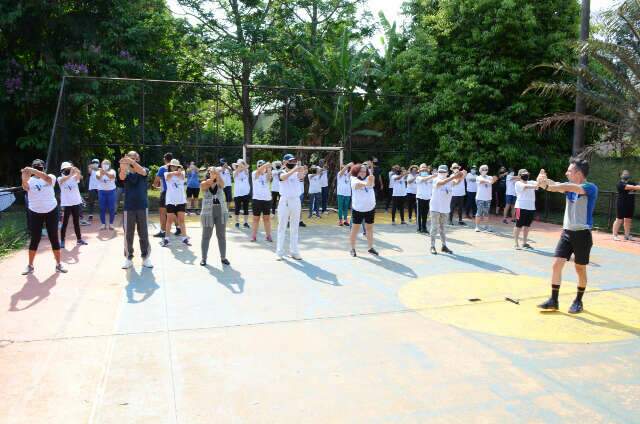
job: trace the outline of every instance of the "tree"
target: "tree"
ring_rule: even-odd
[[[569,122],[580,121],[594,125],[600,129],[600,140],[587,147],[584,154],[588,154],[598,149],[607,151],[630,152],[640,150],[640,2],[636,0],[628,0],[617,8],[605,14],[604,26],[599,36],[579,45],[579,49],[591,59],[588,67],[584,68],[574,63],[562,61],[542,66],[552,69],[565,78],[560,81],[534,81],[527,90],[547,98],[566,97],[571,98],[580,92],[593,114],[584,114],[573,112],[561,112],[544,117],[530,126],[543,129],[557,128]],[[580,85],[574,82],[579,75],[585,83]]]
[[[536,96],[521,94],[533,80],[549,78],[551,72],[533,67],[541,62],[575,57],[568,44],[577,38],[578,8],[576,2],[566,0],[412,0],[405,4],[405,10],[412,18],[408,31],[411,38],[408,48],[398,58],[400,73],[395,84],[405,89],[409,86],[419,97],[414,114],[421,117],[414,134],[425,150],[432,150],[436,158],[443,161],[465,160],[471,163],[520,164],[532,167],[558,165],[561,157],[568,153],[569,145],[563,135],[544,137],[522,128],[539,112],[567,108],[568,104],[565,100],[543,100]]]

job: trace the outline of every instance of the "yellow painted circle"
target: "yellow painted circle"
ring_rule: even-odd
[[[417,311],[427,318],[462,328],[495,335],[524,339],[553,342],[580,343],[607,342],[628,339],[640,336],[640,300],[612,291],[587,290],[584,296],[585,311],[581,314],[571,315],[566,312],[575,296],[575,283],[564,283],[560,295],[560,312],[541,312],[536,306],[549,296],[549,281],[538,277],[483,272],[479,273],[453,273],[417,279],[400,288],[399,297],[406,306]],[[505,296],[519,301],[519,305],[506,301]],[[481,301],[471,302],[470,298],[479,298]]]

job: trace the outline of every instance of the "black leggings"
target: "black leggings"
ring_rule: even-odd
[[[464,207],[464,203],[465,197],[463,196],[453,196],[451,202],[451,207],[449,219],[449,222],[452,224],[455,211],[457,210],[458,214],[458,221],[462,223],[462,215]]]
[[[401,222],[404,222],[404,201],[405,197],[403,196],[393,196],[392,209],[392,222],[395,222],[396,210],[399,210]]]
[[[407,196],[407,203],[408,219],[410,220],[412,219],[413,211],[416,210],[416,215],[417,213],[416,198],[416,194],[414,193],[407,193],[406,198]]]
[[[73,224],[76,236],[79,241],[81,238],[81,234],[79,222],[80,214],[80,209],[81,205],[75,205],[71,206],[63,206],[63,222],[61,230],[60,240],[64,243],[69,217],[71,215],[73,219]]]
[[[38,213],[31,211],[29,212],[31,217],[31,223],[30,228],[31,238],[29,246],[29,250],[36,251],[38,247],[41,239],[43,223],[46,226],[47,234],[53,250],[59,250],[60,246],[58,236],[58,207],[47,213]]]
[[[235,215],[240,215],[240,207],[242,206],[244,216],[249,214],[249,200],[250,196],[248,195],[244,195],[246,196],[242,196],[236,197],[234,198],[235,210]]]
[[[418,199],[417,202],[417,212],[418,230],[422,232],[427,232],[427,221],[429,213],[430,205],[430,200]]]
[[[276,210],[278,201],[280,196],[279,192],[275,191],[272,191],[272,203],[271,208],[272,214],[276,215],[275,214]]]

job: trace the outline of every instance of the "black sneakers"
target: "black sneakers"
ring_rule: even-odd
[[[437,251],[435,247],[432,246],[430,249],[431,254],[436,255],[437,255]]]
[[[356,257],[357,255],[355,249],[351,249],[350,253],[352,257]]]
[[[555,311],[559,309],[559,302],[551,297],[544,303],[538,305],[538,309],[539,308],[543,310]]]
[[[165,236],[165,232],[163,231],[159,231],[159,232],[153,235],[153,237],[158,238],[164,238]]]
[[[575,299],[570,307],[568,312],[571,314],[577,314],[582,312],[583,310],[583,304],[581,300]]]
[[[375,256],[379,256],[379,253],[373,248],[372,248],[368,250],[368,254],[369,253]]]
[[[444,253],[453,254],[453,251],[451,250],[446,246],[442,246],[441,252],[442,251]]]

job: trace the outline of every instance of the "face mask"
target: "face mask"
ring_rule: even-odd
[[[396,175],[400,175],[401,174],[401,170],[397,170],[395,171]]]
[[[528,181],[529,179],[529,174],[523,174],[522,173],[521,178],[523,181]]]
[[[102,168],[104,171],[108,171],[110,167],[110,165],[108,164],[104,164],[103,163]]]
[[[70,175],[71,170],[70,169],[66,169],[62,171],[62,174],[66,176]]]
[[[293,169],[295,166],[295,164],[291,163],[287,163],[286,166],[289,169]]]
[[[279,169],[277,170],[281,169],[281,167],[279,164],[277,167],[276,165],[276,169]]]
[[[421,173],[420,171],[420,176],[422,177],[426,177],[430,174],[426,171],[422,171]]]
[[[44,167],[40,166],[42,165],[36,165],[38,166],[33,166],[33,168],[39,171],[44,172]]]
[[[473,169],[472,168],[471,173],[472,175],[476,175],[477,174],[477,170]]]
[[[631,176],[630,178],[630,175],[623,175],[622,178],[622,180],[626,181],[630,180]]]

